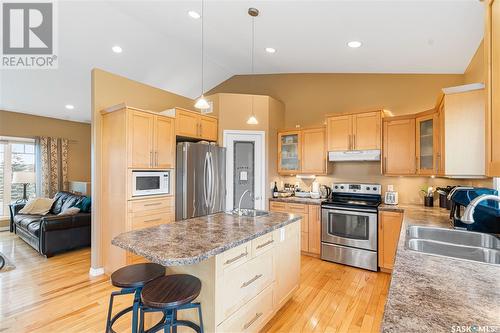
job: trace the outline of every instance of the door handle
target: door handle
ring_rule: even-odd
[[[258,320],[258,318],[259,318],[264,314],[261,312],[257,313],[256,313],[254,317],[248,322],[243,326],[243,330],[245,330],[249,328],[254,322]]]
[[[149,166],[152,167],[153,165],[153,153],[154,152],[150,151],[150,157]]]
[[[158,153],[156,150],[155,155],[155,165],[158,166]]]
[[[227,265],[232,263],[242,258],[247,256],[248,254],[248,252],[244,252],[237,256],[230,259],[226,260],[224,264]]]
[[[259,275],[255,275],[253,278],[246,282],[241,285],[241,288],[244,288],[250,285],[259,279],[264,275],[262,274],[258,274]]]
[[[209,208],[208,207],[208,202],[207,183],[207,173],[208,155],[208,151],[205,156],[204,164],[203,177],[203,191],[205,202],[205,207]]]
[[[353,145],[352,149],[355,150],[356,148],[356,134],[353,134],[353,143],[352,147]]]

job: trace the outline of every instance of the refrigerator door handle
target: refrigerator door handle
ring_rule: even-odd
[[[203,191],[205,202],[205,207],[208,207],[208,202],[207,183],[208,179],[207,172],[207,167],[208,163],[209,153],[207,152],[205,156],[204,166],[203,171]]]
[[[210,160],[211,180],[211,195],[210,204],[212,213],[213,213],[215,206],[215,189],[216,191],[215,181],[216,177],[214,168],[213,155],[211,151],[210,154]]]

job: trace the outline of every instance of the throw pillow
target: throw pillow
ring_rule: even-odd
[[[80,209],[77,207],[70,207],[56,215],[61,216],[67,216],[74,215],[80,212]]]
[[[89,197],[84,197],[75,207],[81,208],[80,209],[80,211],[84,213],[90,213],[91,211],[91,198]]]
[[[46,215],[50,210],[54,202],[54,199],[46,198],[36,198],[28,201],[26,205],[18,212],[21,214],[44,215]]]

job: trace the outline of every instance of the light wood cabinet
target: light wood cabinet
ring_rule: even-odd
[[[416,173],[415,150],[415,118],[397,118],[393,119],[389,118],[385,118],[383,124],[384,124],[383,137],[383,158],[382,165],[383,173],[387,175],[413,175]]]
[[[433,175],[437,174],[437,159],[436,157],[438,153],[438,136],[439,134],[437,120],[437,113],[433,113],[428,115],[417,116],[415,121],[416,133],[416,156],[417,174],[422,175]]]
[[[488,0],[486,6],[486,28],[484,40],[486,60],[486,87],[487,91],[486,106],[486,154],[487,172],[488,176],[496,177],[500,177],[500,0]]]
[[[393,269],[396,252],[403,219],[403,213],[399,212],[383,211],[379,211],[378,234],[378,258],[379,266],[382,271],[389,272]]]
[[[299,215],[301,216],[301,251],[305,254],[316,256],[319,256],[320,252],[321,235],[321,226],[320,205],[312,205],[292,203],[272,201],[269,202],[270,211],[289,213]]]
[[[174,119],[163,116],[158,116],[148,112],[133,110],[128,110],[128,128],[127,132],[128,148],[128,167],[133,168],[172,168],[174,165],[174,149],[175,145],[174,128]]]
[[[377,149],[381,149],[381,129],[382,111],[369,112],[355,114],[327,117],[327,123],[328,151],[366,150]]]
[[[102,162],[101,175],[103,182],[101,197],[101,206],[103,225],[101,237],[103,246],[103,255],[105,272],[110,273],[125,265],[145,260],[127,253],[123,250],[111,244],[111,240],[120,233],[128,231],[170,222],[174,220],[174,209],[173,186],[170,195],[151,196],[139,198],[132,198],[131,193],[132,169],[173,169],[175,165],[175,146],[174,119],[169,117],[145,110],[135,109],[122,104],[102,111]]]
[[[278,132],[278,173],[284,175],[307,174],[314,174],[319,175],[327,173],[327,168],[326,131],[324,127],[299,130],[285,131]]]
[[[197,112],[179,108],[175,108],[176,128],[176,135],[179,136],[193,138],[210,141],[217,141],[218,135],[218,122],[216,118],[209,116],[203,115]]]

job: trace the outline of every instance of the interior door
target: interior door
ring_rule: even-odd
[[[354,150],[360,150],[381,149],[381,112],[370,112],[366,113],[357,114],[353,115],[353,127],[352,146]]]
[[[331,117],[327,119],[328,151],[344,151],[352,149],[352,115],[347,115],[345,116],[341,116]]]
[[[128,159],[130,168],[149,168],[153,166],[154,152],[153,144],[154,122],[154,115],[145,112],[135,111],[129,111],[128,140],[129,154]]]
[[[236,141],[233,143],[234,147],[234,160],[233,185],[234,209],[238,208],[239,203],[241,198],[241,208],[250,209],[255,209],[255,142],[251,141]]]
[[[175,137],[174,120],[171,118],[156,116],[155,119],[155,136],[154,145],[155,157],[154,155],[155,163],[155,167],[160,168],[173,168],[174,166],[175,155],[174,151],[175,147]]]

